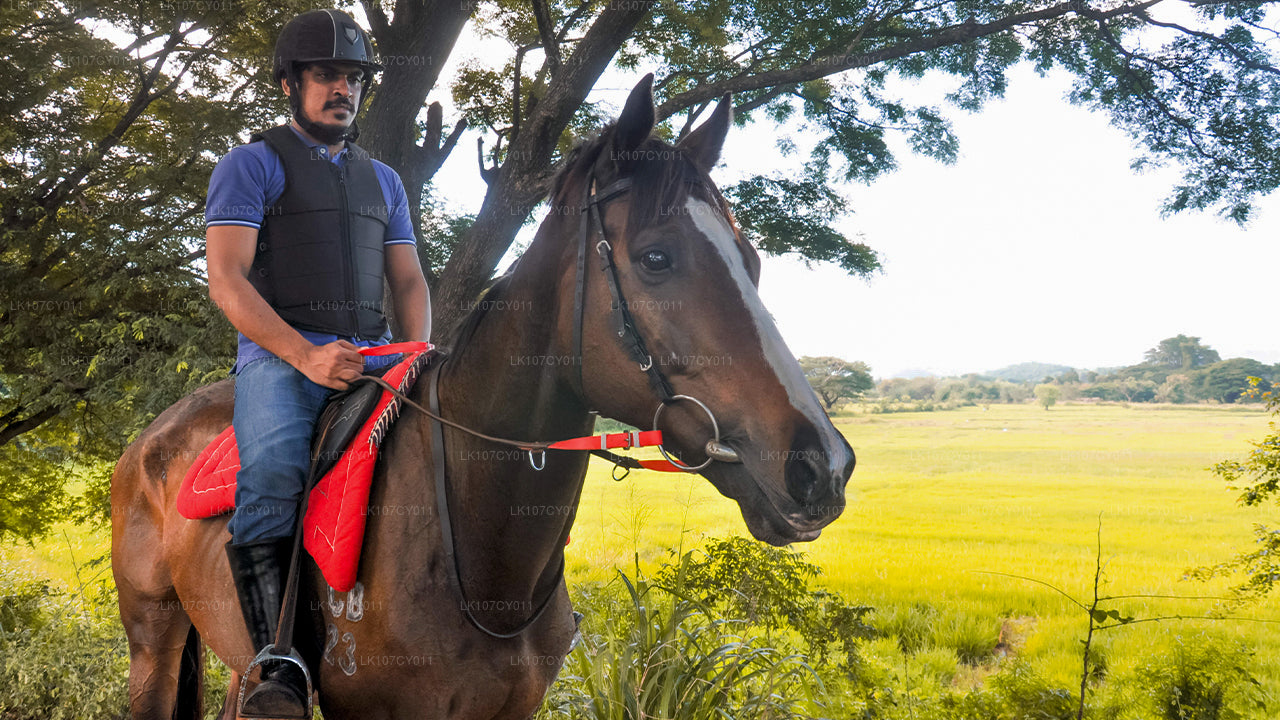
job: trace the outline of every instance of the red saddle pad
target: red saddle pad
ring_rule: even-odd
[[[400,401],[385,390],[376,406],[338,462],[312,489],[303,521],[304,546],[315,560],[328,584],[338,591],[349,591],[355,584],[367,515],[367,504],[380,443],[399,412]],[[228,427],[206,446],[189,469],[180,488],[176,501],[178,512],[188,519],[209,518],[233,511],[236,477],[240,464],[233,428]],[[384,374],[383,378],[403,392],[410,390],[431,353],[429,349],[407,354],[406,358]]]

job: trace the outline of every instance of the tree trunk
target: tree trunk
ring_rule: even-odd
[[[419,144],[418,117],[474,8],[474,3],[466,0],[397,0],[392,22],[372,0],[362,0],[384,69],[378,82],[378,87],[360,124],[360,142],[372,155],[397,171],[404,183],[416,232],[420,233],[418,218],[421,212],[423,187],[434,175],[452,150],[462,130],[460,123],[447,138],[443,137],[441,111],[436,103],[430,108],[426,136]]]
[[[525,219],[546,193],[551,174],[551,159],[558,140],[598,79],[639,22],[651,10],[652,2],[610,3],[594,21],[571,55],[560,64],[559,71],[551,78],[544,95],[525,106],[533,108],[510,142],[505,161],[491,180],[485,200],[476,222],[450,258],[433,295],[433,339],[443,344],[451,343],[461,321],[514,239]]]

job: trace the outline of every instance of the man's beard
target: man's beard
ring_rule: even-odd
[[[299,109],[296,118],[303,130],[316,139],[327,145],[336,145],[348,137],[352,132],[352,125],[332,124],[315,122],[308,117]],[[329,101],[321,110],[327,110],[333,107],[346,107],[351,114],[354,122],[354,107],[346,103]]]

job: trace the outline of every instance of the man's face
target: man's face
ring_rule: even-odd
[[[299,90],[301,94],[300,103],[303,116],[312,122],[339,132],[349,127],[355,118],[355,109],[359,103],[363,77],[367,71],[358,66],[344,63],[318,63],[307,66],[301,73]],[[287,81],[281,80],[286,94],[290,92]]]

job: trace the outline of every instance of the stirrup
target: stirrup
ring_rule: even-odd
[[[255,668],[260,666],[267,661],[280,661],[295,665],[302,673],[306,682],[306,718],[314,718],[313,695],[313,687],[309,670],[305,662],[294,648],[290,648],[288,652],[283,654],[276,651],[275,644],[270,644],[258,653],[242,674],[236,707],[236,720],[261,720],[257,718],[246,718],[242,715],[243,705],[246,698],[247,680]]]

